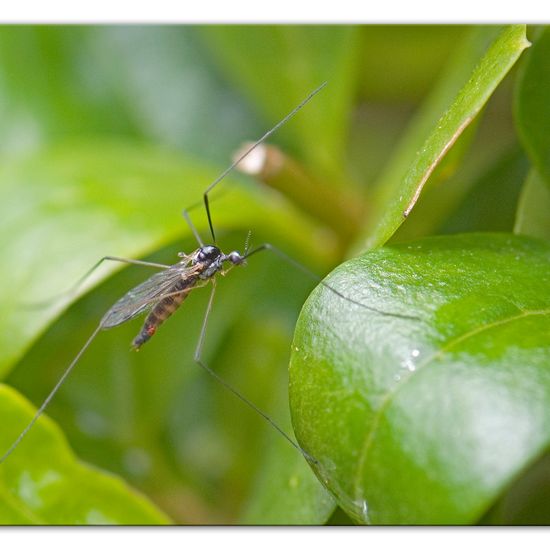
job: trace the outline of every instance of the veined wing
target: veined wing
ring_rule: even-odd
[[[154,275],[141,284],[135,287],[126,294],[113,305],[107,312],[102,319],[100,324],[102,328],[110,328],[121,324],[135,317],[155,304],[174,291],[174,285],[180,280],[193,277],[197,275],[199,271],[199,265],[184,267],[180,265],[174,265]]]

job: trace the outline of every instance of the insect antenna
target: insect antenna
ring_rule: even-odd
[[[248,254],[248,252],[250,248],[250,244],[251,240],[252,232],[253,231],[249,230],[246,238],[245,243],[243,255],[246,258]]]
[[[215,243],[216,239],[212,221],[208,195],[216,186],[221,181],[246,157],[257,147],[282,126],[310,101],[310,100],[328,84],[324,82],[314,90],[298,105],[273,127],[268,131],[258,140],[248,148],[227,168],[208,186],[203,195],[203,200],[207,216],[209,226],[213,241]]]

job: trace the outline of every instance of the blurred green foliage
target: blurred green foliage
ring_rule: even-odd
[[[242,250],[249,228],[254,243],[271,242],[322,276],[367,242],[377,245],[440,233],[510,231],[548,239],[548,225],[538,199],[548,190],[547,103],[547,71],[547,30],[528,31],[533,44],[518,73],[514,65],[527,45],[523,27],[408,26],[13,26],[0,28],[0,226],[1,258],[0,372],[4,381],[39,406],[112,303],[151,273],[146,268],[103,265],[79,291],[44,308],[30,306],[66,291],[104,254],[175,263],[176,253],[196,247],[180,211],[199,202],[205,188],[227,165],[242,141],[257,139],[325,79],[330,84],[269,141],[313,181],[358,206],[362,222],[357,234],[346,238],[304,205],[260,182],[233,172],[212,196],[212,215],[222,250]],[[319,524],[350,521],[341,508],[348,501],[328,483],[320,484],[307,462],[261,419],[196,366],[192,360],[209,291],[196,292],[138,355],[128,348],[140,325],[139,319],[99,335],[46,411],[61,429],[79,459],[106,472],[101,479],[127,503],[127,514],[78,515],[94,502],[112,498],[91,488],[84,495],[76,481],[68,490],[75,509],[58,508],[43,482],[47,466],[68,450],[51,440],[43,451],[38,447],[50,432],[40,420],[4,466],[0,482],[0,523],[118,522],[233,523]],[[287,392],[290,343],[301,306],[316,283],[305,274],[265,252],[220,281],[204,349],[206,362],[291,433]],[[2,397],[12,436],[24,427],[30,412],[17,406],[21,398],[9,388]],[[32,511],[29,486],[54,503],[45,515],[16,517],[4,503],[17,501]],[[408,220],[403,223],[401,194],[417,192],[427,166],[431,174]],[[190,214],[206,240],[207,223],[200,204]],[[456,142],[446,156],[449,134]]]

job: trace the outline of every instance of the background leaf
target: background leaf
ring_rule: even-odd
[[[0,524],[67,524],[71,525],[86,524],[164,524],[169,522],[167,517],[118,478],[99,471],[78,461],[70,449],[60,430],[51,420],[43,417],[35,426],[26,439],[0,468],[0,494],[2,498],[2,507],[0,511]],[[2,448],[8,448],[21,430],[30,420],[35,411],[20,395],[5,385],[0,385],[0,417],[10,418],[10,422],[4,424],[0,437]],[[40,448],[40,453],[35,452],[35,448]]]
[[[550,248],[540,241],[506,235],[473,234],[439,237],[384,248],[345,263],[327,277],[327,283],[356,300],[389,313],[415,316],[407,319],[372,312],[343,299],[325,287],[318,287],[305,304],[296,328],[290,371],[290,389],[293,424],[301,445],[321,463],[316,474],[337,498],[340,507],[361,522],[388,524],[448,524],[475,523],[515,478],[547,450],[550,443],[549,420],[550,380],[547,367],[547,351],[549,343],[549,280]]]
[[[266,448],[266,456],[261,469],[257,474],[240,523],[266,525],[321,525],[326,523],[336,508],[335,500],[317,479],[303,456],[289,445],[279,445],[277,434],[271,433],[269,442]],[[292,433],[289,410],[287,406],[286,411],[287,420],[283,426],[287,433]],[[282,406],[277,418],[283,418]],[[286,394],[288,384],[281,388]],[[279,401],[286,404],[285,400]]]
[[[215,73],[194,27],[156,26],[55,26],[3,26],[0,38],[0,89],[2,94],[1,151],[11,154],[35,149],[46,144],[73,137],[110,135],[122,139],[141,139],[174,148],[199,158],[226,164],[237,144],[246,139],[252,139],[265,130],[244,101]]]
[[[528,173],[528,162],[524,154],[516,149],[507,152],[475,183],[455,210],[452,215],[448,216],[440,229],[440,233],[459,233],[469,231],[511,231],[514,226],[518,201],[523,181]]]
[[[503,30],[491,45],[471,74],[469,79],[456,96],[449,92],[456,87],[456,76],[451,74],[433,104],[439,106],[440,102],[447,105],[435,128],[430,125],[435,109],[430,105],[424,118],[420,118],[418,124],[410,138],[403,143],[400,155],[402,160],[391,166],[390,175],[381,176],[386,180],[384,190],[384,207],[377,207],[380,217],[373,221],[366,239],[366,247],[374,247],[384,243],[394,233],[411,211],[425,183],[441,160],[484,105],[496,87],[513,65],[523,50],[528,46],[524,26],[512,26]],[[458,74],[462,75],[464,64],[460,62]],[[424,124],[429,130],[426,136],[423,130]],[[421,148],[415,148],[425,136]],[[448,99],[449,103],[443,102],[443,98]]]
[[[361,27],[362,50],[366,53],[360,58],[361,72],[361,93],[367,100],[381,103],[422,101],[432,91],[432,87],[437,82],[440,72],[451,62],[450,58],[456,46],[473,27],[458,25],[370,25]]]
[[[550,138],[548,130],[548,119],[550,115],[550,106],[548,100],[548,89],[550,85],[550,66],[548,62],[550,54],[550,32],[549,28],[543,28],[537,33],[532,47],[524,62],[522,73],[517,83],[515,107],[518,132],[527,153],[535,166],[546,183],[550,185]]]
[[[331,495],[320,483],[309,468],[303,457],[298,454],[290,455],[291,447],[286,451],[273,453],[265,463],[248,502],[248,506],[242,518],[242,523],[246,524],[273,525],[321,525],[327,523],[336,506],[334,499]]]
[[[516,215],[514,230],[516,234],[528,235],[548,240],[550,239],[550,216],[548,215],[550,211],[550,189],[536,170],[532,170],[525,182],[522,190]]]

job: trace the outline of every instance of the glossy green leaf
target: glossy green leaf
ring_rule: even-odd
[[[517,234],[528,235],[548,240],[550,240],[550,188],[536,170],[533,169],[526,180],[521,193],[517,210],[514,231]]]
[[[548,185],[550,185],[550,133],[548,129],[548,121],[550,117],[550,103],[549,99],[550,79],[550,66],[548,62],[550,55],[550,28],[546,27],[539,32],[529,53],[526,57],[522,72],[517,82],[515,109],[517,128],[525,148],[532,162]]]
[[[165,524],[169,522],[168,518],[148,501],[118,478],[93,468],[79,461],[69,447],[59,428],[48,418],[43,416],[14,453],[0,467],[0,524],[36,524],[40,525],[57,524],[74,525],[123,524]],[[17,436],[19,431],[29,422],[35,410],[23,397],[8,386],[0,385],[0,412],[3,428],[0,434],[0,444],[3,449],[7,448]]]
[[[507,143],[502,145],[491,154],[485,155],[481,162],[479,158],[465,166],[442,185],[431,185],[425,190],[406,223],[401,226],[391,239],[391,243],[404,242],[424,237],[436,233],[459,233],[469,231],[509,231],[513,229],[517,206],[524,179],[529,168],[526,156],[515,144],[511,148]]]
[[[465,85],[464,67],[469,67],[472,60],[457,64],[457,74],[451,72],[443,82],[441,89],[415,125],[414,129],[402,143],[394,161],[390,161],[388,171],[379,178],[383,185],[376,211],[379,216],[373,219],[364,238],[367,247],[376,247],[386,242],[404,221],[411,211],[428,179],[465,129],[469,126],[523,51],[529,45],[525,36],[525,26],[518,25],[505,28],[492,43],[484,55],[477,63]],[[474,53],[481,42],[476,41],[468,54]],[[462,82],[462,88],[457,92],[457,82]],[[433,117],[436,112],[440,118],[435,123]],[[490,36],[495,32],[489,29]]]
[[[293,425],[301,445],[320,462],[314,470],[344,510],[358,521],[377,524],[460,524],[477,522],[513,480],[550,447],[550,371],[547,364],[550,341],[550,247],[541,241],[504,234],[471,234],[437,237],[379,249],[340,265],[325,281],[344,295],[386,313],[377,313],[344,299],[320,285],[306,302],[297,324],[290,367],[290,390]]]
[[[3,262],[8,268],[0,273],[1,286],[3,290],[0,345],[3,351],[0,361],[0,372],[5,372],[53,317],[67,304],[58,300],[50,309],[28,307],[58,295],[69,288],[103,256],[111,255],[134,258],[190,233],[181,215],[181,210],[200,200],[206,183],[212,181],[219,172],[215,168],[150,147],[103,141],[61,146],[3,164],[0,170],[0,208],[2,215],[0,234],[3,244]],[[304,248],[315,256],[316,245],[307,238],[312,228],[291,214],[293,210],[282,202],[274,203],[260,188],[236,189],[228,179],[223,186],[231,191],[212,201],[212,214],[221,236],[227,226],[240,227],[243,243],[248,229],[274,228],[272,235],[287,233],[289,227],[294,227],[293,235],[304,243]],[[206,220],[201,207],[192,212],[196,225],[206,235]],[[114,269],[112,265],[98,271],[85,288]],[[331,251],[326,242],[322,242],[321,254]]]
[[[281,111],[289,111],[304,99],[305,95],[326,80],[329,85],[314,99],[315,107],[309,105],[300,115],[287,135],[292,139],[291,145],[318,175],[333,183],[342,179],[349,114],[357,73],[357,58],[359,42],[358,28],[351,26],[319,26],[264,25],[260,26],[208,26],[200,29],[215,58],[231,80],[237,83],[251,100],[257,103],[273,123],[281,119]]]

